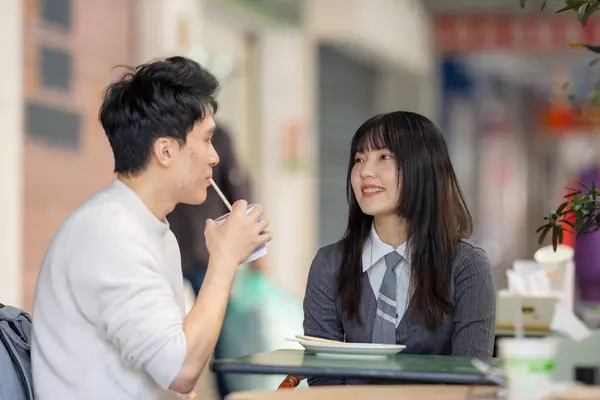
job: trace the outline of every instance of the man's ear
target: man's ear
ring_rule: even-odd
[[[171,165],[173,154],[174,156],[174,141],[170,140],[170,138],[162,137],[157,139],[154,143],[153,148],[153,153],[158,163],[164,167],[167,167]]]

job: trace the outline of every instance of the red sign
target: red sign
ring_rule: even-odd
[[[473,52],[489,50],[532,51],[564,49],[571,43],[600,43],[600,21],[596,18],[590,19],[584,28],[573,13],[566,13],[561,15],[503,14],[487,14],[480,14],[438,15],[434,17],[435,41],[438,51],[442,53],[459,52]]]

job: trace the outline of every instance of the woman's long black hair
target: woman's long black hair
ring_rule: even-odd
[[[342,241],[342,263],[338,277],[337,289],[343,312],[352,320],[362,323],[359,313],[363,276],[362,263],[362,252],[373,222],[373,217],[363,213],[358,204],[351,186],[350,177],[357,152],[387,148],[395,155],[401,189],[397,214],[408,221],[408,246],[410,254],[412,296],[409,303],[421,317],[428,330],[436,330],[443,317],[454,308],[449,295],[449,287],[452,281],[452,264],[458,249],[460,239],[470,236],[472,229],[472,220],[454,171],[443,136],[433,122],[421,115],[412,112],[398,111],[375,116],[362,124],[352,138],[347,177],[347,197],[349,205],[348,225]]]

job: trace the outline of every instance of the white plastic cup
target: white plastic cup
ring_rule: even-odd
[[[555,252],[551,245],[538,249],[534,254],[534,258],[546,272],[548,276],[551,290],[554,294],[559,295],[564,305],[570,312],[574,312],[575,280],[574,271],[575,267],[573,259],[574,257],[574,249],[565,245],[558,245],[556,251]]]
[[[262,257],[264,257],[267,253],[267,248],[266,244],[262,244],[262,245],[256,248],[247,259],[243,261],[243,264],[251,263]],[[228,217],[231,213],[228,213],[221,216],[214,220],[215,224],[218,225],[222,224]],[[253,210],[257,204],[249,204],[246,210],[246,214],[250,214]]]
[[[499,340],[499,350],[505,374],[510,400],[533,400],[542,398],[547,393],[552,384],[552,375],[555,368],[558,341],[553,338],[507,338]]]
[[[568,267],[568,263],[572,261],[574,257],[574,249],[565,245],[558,245],[555,252],[551,245],[550,245],[538,249],[534,254],[534,258],[543,269],[547,272],[554,290],[558,289],[567,283],[565,282]]]

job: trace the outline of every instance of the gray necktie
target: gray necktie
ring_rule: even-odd
[[[402,256],[395,251],[389,253],[385,256],[386,272],[380,290],[378,299],[377,312],[374,323],[372,339],[372,343],[392,344],[396,344],[396,298],[397,278],[395,273],[395,269],[402,260]]]

